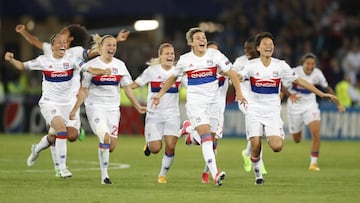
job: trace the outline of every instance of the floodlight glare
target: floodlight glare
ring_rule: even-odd
[[[134,23],[134,27],[136,31],[148,31],[157,29],[159,26],[159,22],[156,20],[139,20]]]

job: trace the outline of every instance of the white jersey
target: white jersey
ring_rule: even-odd
[[[147,67],[144,71],[135,81],[139,86],[144,86],[149,83],[148,88],[147,107],[148,111],[145,117],[160,118],[168,118],[176,116],[180,116],[179,109],[179,87],[181,83],[181,78],[179,77],[169,90],[161,97],[159,105],[155,109],[151,107],[152,103],[152,97],[157,94],[160,90],[165,81],[173,74],[175,66],[168,70],[163,69],[160,64],[156,65]]]
[[[78,57],[84,61],[87,61],[87,55],[86,51],[83,47],[79,46],[75,46],[77,47],[72,47],[66,50],[66,53],[73,56]],[[74,70],[73,76],[72,80],[73,80],[72,90],[73,96],[74,101],[76,101],[76,95],[77,95],[80,88],[80,83],[81,85],[80,78],[80,71],[76,70]],[[52,55],[51,45],[52,44],[44,42],[46,43],[43,43],[43,47],[44,55]]]
[[[279,95],[280,91],[281,83],[285,84],[290,84],[299,77],[298,76],[295,71],[290,68],[290,66],[284,61],[272,57],[269,66],[265,67],[261,61],[259,57],[250,61],[245,65],[244,69],[240,72],[243,77],[249,77],[251,90],[247,99],[248,103],[247,110],[247,114],[251,114],[256,115],[263,117],[270,117],[276,114],[280,114],[280,108],[281,108]]]
[[[103,68],[101,69],[112,68],[112,75],[93,75],[89,73],[85,72],[83,75],[82,86],[89,89],[89,94],[85,101],[86,108],[94,108],[111,109],[118,110],[120,105],[120,85],[123,86],[129,85],[133,82],[130,74],[127,69],[124,62],[114,57],[110,63],[105,63],[99,59],[101,57],[97,57],[87,62],[88,65],[92,67]]]
[[[293,111],[302,111],[307,108],[311,106],[313,106],[317,107],[318,105],[316,101],[316,95],[310,91],[294,83],[288,88],[288,91],[292,94],[297,94],[300,98],[300,100],[295,103],[291,104]],[[303,66],[298,66],[292,69],[296,70],[295,71],[301,78],[314,85],[318,85],[324,88],[328,87],[328,83],[322,72],[322,71],[317,68],[316,67],[310,75],[306,75],[303,70]],[[290,102],[291,103],[289,100],[288,103]]]
[[[174,74],[179,77],[185,73],[188,82],[187,85],[187,102],[196,103],[217,103],[218,90],[217,92],[219,86],[217,77],[217,73],[221,71],[226,72],[231,69],[232,65],[228,58],[219,51],[215,49],[208,48],[204,56],[200,57],[196,56],[192,51],[185,54],[181,55],[177,63]]]
[[[245,65],[249,62],[249,60],[246,55],[244,55],[237,58],[236,59],[233,65],[233,68],[236,73],[240,74],[240,72],[244,69]],[[250,82],[248,78],[243,78],[243,81],[240,83],[242,94],[245,98],[249,98],[248,97],[250,90]]]
[[[79,71],[83,68],[85,71],[88,67],[81,59],[72,55],[66,53],[63,58],[59,59],[54,58],[52,55],[42,55],[30,61],[24,62],[25,69],[34,70],[41,70],[43,74],[42,89],[42,96],[39,103],[51,103],[61,105],[67,105],[74,101],[73,97],[72,90],[74,83],[72,79],[74,75],[75,70]]]

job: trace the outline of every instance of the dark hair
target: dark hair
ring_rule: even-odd
[[[253,36],[249,37],[245,42],[246,43],[255,43],[255,37]]]
[[[213,41],[208,41],[207,44],[207,46],[213,45],[218,46],[217,42]]]
[[[263,32],[258,34],[255,37],[255,47],[257,48],[260,44],[262,40],[262,39],[266,38],[270,38],[273,42],[275,46],[275,41],[273,35],[271,33],[267,32]],[[261,54],[258,51],[256,52],[259,54]]]
[[[70,47],[81,46],[85,48],[88,48],[90,39],[86,29],[85,27],[81,26],[78,24],[72,24],[67,26],[63,29],[65,30],[65,29],[69,31],[69,35],[74,38],[73,39],[70,44]]]
[[[318,60],[315,54],[311,53],[308,53],[304,54],[301,58],[300,64],[301,63],[302,65],[305,61],[307,59],[311,58],[315,60],[316,65],[318,65]]]

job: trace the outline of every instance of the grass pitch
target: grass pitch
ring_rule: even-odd
[[[182,139],[178,141],[175,161],[167,176],[168,184],[158,184],[157,179],[163,154],[163,150],[157,155],[143,156],[144,139],[140,136],[123,136],[119,137],[117,149],[110,155],[110,166],[109,175],[114,185],[101,185],[97,151],[98,139],[94,136],[88,135],[84,142],[68,143],[68,166],[74,177],[63,180],[55,177],[49,150],[43,151],[33,167],[26,167],[26,160],[30,152],[30,144],[39,142],[41,135],[0,135],[0,202],[24,202],[28,203],[37,202],[94,202],[141,202],[145,203],[160,202],[219,202],[223,203],[236,202],[307,203],[358,202],[360,198],[359,190],[360,186],[360,142],[348,141],[322,141],[319,163],[321,171],[317,172],[308,171],[310,142],[306,141],[296,145],[290,140],[286,140],[282,153],[272,153],[265,143],[263,157],[268,174],[264,176],[265,180],[265,185],[254,185],[254,173],[246,173],[242,168],[241,150],[246,146],[246,141],[242,139],[224,139],[219,142],[217,160],[218,166],[228,174],[221,187],[215,187],[213,183],[209,184],[202,184],[200,178],[204,165],[200,147],[196,146],[186,147]]]

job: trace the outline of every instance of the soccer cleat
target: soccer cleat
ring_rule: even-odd
[[[320,171],[320,169],[317,164],[312,164],[309,166],[309,170],[312,171]]]
[[[209,173],[203,172],[202,177],[201,176],[202,183],[209,183]]]
[[[258,178],[260,179],[256,179],[255,183],[256,185],[260,185],[264,184],[264,179],[262,178]]]
[[[107,177],[101,181],[101,184],[112,184],[111,180]]]
[[[145,156],[149,156],[151,153],[149,147],[147,143],[145,143],[144,150],[144,154]]]
[[[185,120],[183,123],[183,126],[181,130],[180,128],[179,135],[181,136],[185,136],[183,135],[188,134],[187,129],[191,124],[189,120]]]
[[[185,138],[185,145],[189,146],[190,145],[192,144],[191,138],[190,134],[187,134]]]
[[[246,155],[246,150],[244,150],[242,151],[242,155],[244,162],[243,167],[246,172],[250,172],[252,168],[252,164],[251,163],[250,157]]]
[[[215,180],[214,181],[216,186],[221,186],[222,184],[222,180],[224,180],[226,175],[227,174],[223,171],[220,172],[219,171],[215,177]]]
[[[55,169],[55,177],[61,177],[60,170],[61,169]]]
[[[84,141],[86,136],[85,131],[83,128],[80,128],[80,133],[77,139],[80,141]]]
[[[35,152],[36,144],[33,144],[31,147],[31,153],[28,158],[27,161],[27,165],[30,167],[34,165],[36,160],[37,159],[39,154]]]
[[[60,177],[64,179],[70,177],[72,177],[72,173],[66,168],[62,169],[60,169]]]
[[[265,168],[264,164],[263,162],[260,166],[260,170],[261,174],[265,175],[266,173],[267,175],[267,172]]]
[[[159,176],[158,179],[158,183],[164,184],[162,183],[167,183],[166,176]]]

